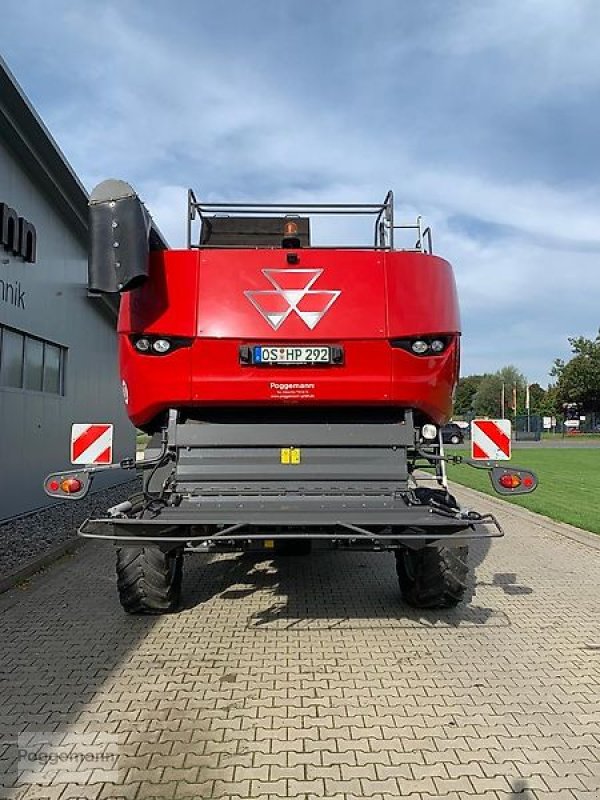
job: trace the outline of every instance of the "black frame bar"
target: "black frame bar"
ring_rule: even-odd
[[[394,193],[389,189],[382,203],[283,203],[260,203],[256,202],[214,203],[198,201],[193,190],[188,189],[187,236],[187,249],[247,249],[241,246],[196,244],[192,242],[192,224],[197,217],[202,221],[210,214],[222,214],[228,216],[265,216],[275,212],[280,213],[285,217],[295,217],[307,212],[314,215],[346,216],[350,215],[375,216],[373,246],[347,246],[341,245],[321,247],[317,249],[373,249],[394,250],[394,231],[404,229],[413,229],[418,232],[415,247],[410,249],[432,255],[432,237],[430,228],[423,229],[420,215],[414,224],[398,225],[394,224]]]

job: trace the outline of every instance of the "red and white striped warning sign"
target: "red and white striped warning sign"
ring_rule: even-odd
[[[488,460],[509,460],[511,456],[511,421],[506,419],[495,420],[485,419],[476,419],[471,422],[471,453],[473,459]]]
[[[112,463],[113,424],[76,423],[72,425],[71,438],[71,463],[80,465],[101,464],[108,464]]]

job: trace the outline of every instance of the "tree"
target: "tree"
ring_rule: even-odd
[[[473,375],[473,376],[460,377],[457,388],[454,403],[454,415],[464,415],[472,412],[472,404],[473,398],[478,389],[480,384],[484,377],[483,375]]]
[[[549,416],[554,416],[562,410],[557,404],[556,399],[556,389],[553,385],[549,385],[545,391],[539,383],[534,383],[529,386],[530,398],[530,413],[534,415]]]
[[[501,381],[496,374],[485,374],[477,390],[472,399],[472,408],[477,416],[501,417]]]
[[[553,416],[562,413],[562,406],[558,403],[557,389],[555,385],[549,385],[546,391],[544,405],[540,410],[540,413],[547,416]]]
[[[550,374],[557,377],[556,392],[558,404],[561,408],[564,403],[580,403],[585,412],[594,411],[600,411],[600,330],[594,340],[581,337],[568,338],[574,357],[565,363],[561,358],[556,360]]]
[[[540,414],[545,409],[546,403],[546,392],[539,383],[534,383],[529,386],[530,406],[530,412],[533,414]]]
[[[487,416],[500,418],[502,414],[502,387],[504,384],[504,412],[507,417],[513,407],[513,401],[515,394],[518,406],[524,406],[526,381],[522,373],[512,365],[508,365],[493,374],[488,374],[484,376],[472,400],[472,408],[478,416]]]

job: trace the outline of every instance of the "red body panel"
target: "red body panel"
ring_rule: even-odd
[[[128,412],[135,425],[143,425],[166,408],[205,405],[281,404],[392,405],[419,409],[440,425],[451,414],[451,398],[458,372],[460,322],[451,265],[437,257],[415,253],[368,250],[310,249],[296,251],[299,263],[289,263],[289,249],[211,249],[187,251],[166,251],[152,256],[148,283],[122,297],[119,323],[121,375],[127,385]],[[239,355],[240,344],[315,344],[342,345],[345,357],[343,365],[279,367],[241,365]],[[133,347],[128,335],[141,333],[189,338],[190,344],[162,357],[138,353]],[[390,340],[438,334],[453,335],[452,342],[440,356],[420,357],[390,344]]]

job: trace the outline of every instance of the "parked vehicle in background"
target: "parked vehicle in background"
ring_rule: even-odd
[[[460,427],[455,423],[448,423],[441,428],[442,440],[444,444],[453,444],[455,445],[462,444],[464,440],[464,434]]]

